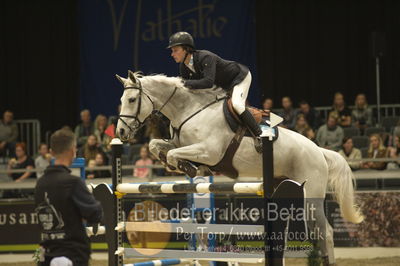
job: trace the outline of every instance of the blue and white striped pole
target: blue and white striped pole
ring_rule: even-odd
[[[124,266],[158,266],[171,265],[175,265],[187,262],[191,262],[193,260],[183,259],[164,259],[160,260],[155,260],[146,262],[142,262],[131,264],[124,264]]]

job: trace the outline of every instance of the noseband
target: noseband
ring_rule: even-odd
[[[172,98],[176,92],[177,90],[177,86],[167,100],[161,107],[159,110],[156,110],[154,102],[147,93],[144,92],[141,83],[139,79],[137,79],[138,85],[139,86],[136,86],[126,87],[125,90],[130,89],[134,89],[139,90],[139,96],[138,100],[139,100],[138,106],[135,115],[130,115],[120,114],[118,118],[125,126],[129,128],[130,132],[134,132],[140,129],[144,126],[146,121],[149,118],[146,118],[142,123],[139,119],[139,117],[141,110],[142,98],[142,94],[144,94],[149,100],[152,104],[152,113],[153,115],[157,115],[161,113],[161,111],[164,107]],[[139,125],[133,128],[122,118],[128,118],[133,119],[136,124]]]

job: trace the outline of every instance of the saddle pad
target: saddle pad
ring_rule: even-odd
[[[223,106],[223,112],[226,120],[229,126],[234,133],[237,132],[238,129],[240,125],[238,121],[234,118],[229,110],[228,103],[228,99],[224,101]],[[262,118],[262,122],[259,124],[263,127],[269,127],[269,117],[263,116]],[[274,127],[275,136],[273,140],[275,141],[278,137],[279,132],[277,127]],[[253,137],[249,130],[247,128],[244,136],[249,137]]]
[[[234,133],[237,132],[238,129],[240,125],[238,121],[233,117],[229,110],[228,105],[228,100],[225,100],[223,104],[223,110],[225,118],[229,126]],[[244,136],[250,137],[252,136],[249,130],[247,128]]]

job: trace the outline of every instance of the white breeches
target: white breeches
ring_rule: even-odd
[[[232,104],[233,108],[239,115],[243,113],[245,111],[246,105],[246,101],[251,83],[252,78],[251,75],[250,70],[247,75],[243,81],[235,86],[234,86],[232,94]]]

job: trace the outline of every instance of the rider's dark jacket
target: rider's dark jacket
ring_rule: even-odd
[[[195,72],[188,68],[184,63],[180,63],[180,75],[185,81],[185,86],[194,89],[201,89],[210,88],[214,85],[221,87],[225,90],[229,91],[236,85],[243,81],[249,71],[248,67],[233,61],[224,60],[212,52],[205,50],[196,50],[193,54],[193,65]]]

